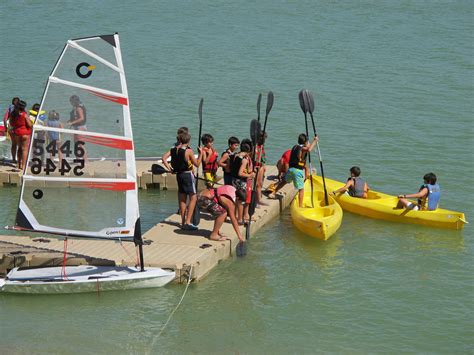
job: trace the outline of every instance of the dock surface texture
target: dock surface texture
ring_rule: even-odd
[[[137,174],[137,185],[139,189],[149,189],[154,188],[164,190],[177,190],[177,185],[175,176],[171,174],[155,175],[150,172],[152,164],[162,164],[161,158],[151,159],[143,159],[137,158],[136,162]],[[21,187],[21,172],[16,169],[14,164],[7,160],[0,160],[0,188],[10,186],[17,187]],[[100,161],[96,159],[88,162],[83,170],[85,174],[81,177],[110,177],[110,171],[113,171],[114,167],[119,161],[116,160]],[[218,178],[222,177],[219,169]]]
[[[204,277],[222,260],[234,256],[238,240],[230,222],[225,222],[220,231],[231,240],[213,241],[208,238],[215,222],[208,214],[202,213],[198,231],[184,231],[179,228],[180,218],[179,214],[173,214],[143,234],[144,246],[145,265],[154,267],[169,268],[176,270],[177,277],[176,281],[185,282],[189,276],[189,271],[192,267],[192,279],[197,281]],[[16,266],[61,266],[63,262],[64,240],[52,238],[9,235],[2,235],[0,239],[0,274]],[[67,265],[89,264],[100,265],[134,266],[137,261],[136,249],[132,243],[128,242],[121,243],[109,241],[69,239],[67,248],[68,254]],[[279,191],[279,198],[274,200],[263,197],[268,206],[261,206],[255,209],[251,226],[251,236],[277,216],[290,204],[296,193],[292,184],[287,184]],[[277,175],[277,170],[275,166],[267,166],[266,178],[263,184],[264,188],[274,181],[268,179]],[[241,226],[241,232],[245,237],[245,227]]]

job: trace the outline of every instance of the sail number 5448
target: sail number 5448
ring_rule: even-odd
[[[85,154],[84,146],[85,142],[79,141],[74,142],[74,152],[71,148],[71,141],[69,140],[65,141],[59,148],[57,142],[58,141],[52,141],[44,148],[45,140],[41,139],[34,139],[33,146],[33,154],[35,157],[31,159],[30,169],[31,167],[31,173],[37,175],[43,172],[47,175],[56,171],[56,170],[62,175],[64,175],[72,170],[73,174],[77,176],[81,176],[85,173],[81,170],[85,167],[85,162],[83,158]],[[53,158],[61,152],[63,157],[59,162],[55,163],[52,159],[48,158],[46,159],[44,168],[43,166],[41,157],[46,153],[50,153]],[[74,154],[75,158],[73,162],[76,166],[72,167],[64,157],[68,157],[72,154]]]

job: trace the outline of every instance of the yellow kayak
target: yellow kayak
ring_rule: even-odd
[[[334,198],[328,195],[329,206],[325,206],[324,193],[322,183],[317,180],[313,175],[313,190],[314,208],[311,207],[311,186],[309,178],[305,183],[305,191],[303,204],[304,208],[299,208],[298,195],[295,198],[291,205],[291,213],[293,224],[302,232],[310,236],[323,240],[328,240],[339,228],[342,221],[343,213],[341,208]]]
[[[371,190],[369,190],[367,199],[352,197],[345,193],[336,195],[336,200],[344,210],[357,214],[377,219],[381,219],[395,222],[417,224],[433,227],[455,229],[459,230],[464,228],[466,222],[464,213],[447,210],[439,208],[433,211],[418,211],[396,208],[398,200],[396,196],[386,194]],[[332,192],[344,186],[345,183],[325,178],[327,192],[332,194]],[[315,177],[319,184],[322,184],[322,177]]]

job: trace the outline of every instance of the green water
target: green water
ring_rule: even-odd
[[[473,220],[473,69],[473,1],[402,2],[382,1],[261,1],[255,2],[173,1],[38,2],[25,0],[0,2],[0,48],[0,100],[5,108],[12,96],[25,97],[29,104],[40,99],[47,78],[66,39],[119,31],[130,96],[134,134],[138,156],[159,156],[172,144],[177,126],[186,125],[197,135],[197,109],[200,97],[204,97],[204,130],[216,136],[216,147],[222,151],[229,135],[247,136],[250,119],[254,118],[257,93],[273,90],[275,103],[268,122],[268,154],[272,163],[295,142],[305,125],[296,95],[303,86],[316,94],[316,118],[326,176],[343,181],[350,166],[359,165],[372,188],[393,194],[415,192],[425,172],[436,172],[442,189],[442,207],[466,212],[467,218]],[[183,285],[172,285],[162,289],[97,295],[26,297],[0,295],[0,344],[2,353],[325,353],[473,353],[474,320],[473,233],[470,224],[461,232],[375,221],[346,213],[341,228],[326,244],[303,236],[293,228],[287,211],[251,239],[247,257],[223,262],[202,282],[191,285],[185,299],[160,338],[156,336],[184,291]],[[175,210],[175,192],[144,191],[139,194],[142,217],[146,229]],[[0,226],[14,221],[18,189],[0,189]]]

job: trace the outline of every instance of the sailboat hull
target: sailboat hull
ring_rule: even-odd
[[[66,277],[62,276],[63,267],[55,267],[31,269],[23,269],[15,268],[10,271],[5,279],[0,281],[0,288],[1,292],[18,293],[41,294],[57,294],[80,293],[149,288],[161,287],[172,281],[175,277],[175,272],[161,269],[162,268],[148,268],[143,272],[136,268],[126,267],[115,267],[82,265],[80,266],[69,266],[65,268],[66,273]]]

